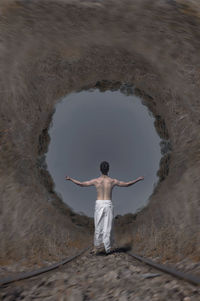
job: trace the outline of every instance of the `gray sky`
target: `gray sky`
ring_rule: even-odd
[[[148,199],[152,192],[154,186],[158,181],[156,174],[159,167],[159,162],[161,158],[160,139],[154,127],[154,117],[147,107],[142,104],[140,98],[133,95],[127,96],[118,91],[113,92],[109,91],[103,92],[99,92],[99,90],[95,90],[69,94],[56,105],[56,111],[49,132],[51,139],[46,157],[47,166],[55,182],[55,190],[70,207],[76,212],[81,212],[93,218],[95,201],[97,198],[95,186],[83,187],[79,186],[70,181],[65,180],[66,175],[81,181],[85,181],[102,175],[99,168],[101,161],[109,161],[110,169],[108,175],[123,181],[129,181],[135,179],[140,176],[144,176],[144,180],[128,187],[114,187],[112,193],[112,199],[114,206],[114,214],[134,213],[148,203]]]

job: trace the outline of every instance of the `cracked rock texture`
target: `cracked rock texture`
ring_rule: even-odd
[[[1,216],[0,231],[0,261],[4,263],[25,257],[37,262],[39,259],[58,260],[93,241],[93,219],[73,213],[54,192],[52,179],[42,164],[49,140],[48,129],[56,102],[68,93],[88,87],[93,87],[99,82],[125,82],[133,85],[157,118],[161,134],[166,139],[170,139],[171,149],[163,158],[159,172],[161,180],[150,197],[148,206],[136,215],[119,216],[115,221],[116,238],[120,244],[130,244],[135,252],[148,256],[160,256],[161,260],[170,259],[175,261],[187,257],[195,261],[199,261],[200,231],[200,188],[199,181],[200,159],[200,103],[199,99],[200,67],[200,6],[197,1],[169,1],[147,0],[113,1],[43,0],[27,1],[1,0],[0,5],[0,173]],[[81,300],[81,292],[76,299]]]

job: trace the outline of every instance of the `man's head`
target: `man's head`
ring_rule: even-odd
[[[100,169],[102,173],[102,174],[107,175],[107,174],[109,170],[109,163],[106,161],[102,161],[100,165]]]

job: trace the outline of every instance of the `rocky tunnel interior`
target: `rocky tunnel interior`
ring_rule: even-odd
[[[116,88],[122,83],[128,83],[136,87],[135,91],[145,102],[156,118],[155,127],[161,137],[170,142],[170,146],[162,158],[159,171],[160,180],[149,200],[149,204],[140,213],[121,216],[115,219],[115,230],[119,244],[128,244],[137,252],[145,256],[155,254],[176,260],[188,255],[194,260],[199,260],[199,184],[199,114],[199,71],[200,61],[198,53],[200,20],[196,17],[190,22],[190,17],[182,11],[180,7],[169,2],[158,4],[158,1],[108,1],[104,2],[88,1],[70,1],[3,1],[0,5],[2,17],[0,21],[0,59],[1,63],[0,78],[1,101],[0,106],[0,127],[1,131],[0,158],[1,197],[0,253],[2,262],[6,258],[11,260],[26,257],[60,259],[73,252],[86,246],[93,241],[93,219],[76,214],[69,209],[54,192],[52,179],[43,166],[43,156],[47,149],[49,141],[48,130],[56,102],[63,96],[74,91],[96,87],[109,90]]]

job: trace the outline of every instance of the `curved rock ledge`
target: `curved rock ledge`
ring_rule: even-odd
[[[171,152],[164,157],[160,170],[160,181],[149,200],[149,205],[136,215],[125,215],[116,219],[116,237],[120,244],[131,244],[134,251],[146,256],[157,255],[163,259],[170,258],[177,260],[186,256],[199,261],[200,232],[199,208],[200,190],[199,180],[200,160],[199,144],[200,138],[199,96],[200,66],[199,50],[200,46],[200,6],[197,1],[192,1],[195,9],[186,5],[184,0],[174,1],[139,0],[121,1],[95,1],[51,0],[25,1],[2,0],[0,6],[0,91],[1,95],[0,110],[0,166],[1,194],[0,257],[1,261],[24,258],[60,259],[93,241],[93,219],[75,214],[54,194],[52,179],[41,166],[42,158],[48,146],[47,130],[57,101],[68,93],[93,86],[102,81],[115,82],[127,82],[137,87],[136,91],[143,97],[160,122],[159,128],[170,138]]]

